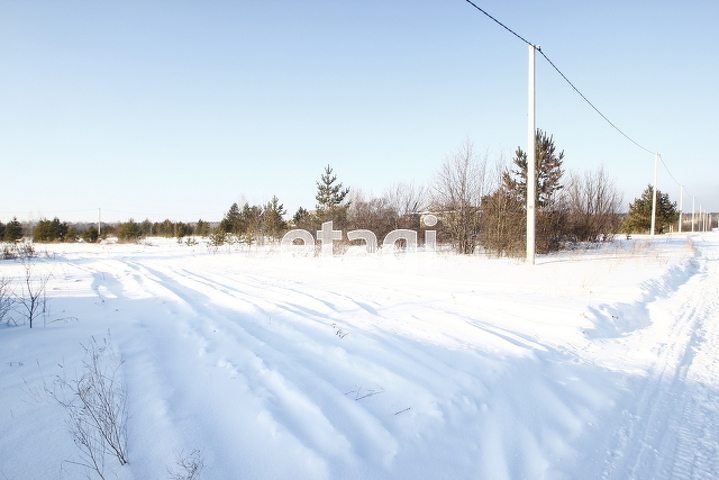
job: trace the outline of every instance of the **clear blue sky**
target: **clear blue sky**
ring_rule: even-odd
[[[104,220],[219,220],[233,202],[264,203],[276,194],[291,214],[299,207],[314,208],[315,183],[328,163],[345,185],[378,195],[397,180],[427,185],[443,160],[469,138],[478,152],[509,158],[517,147],[527,148],[527,46],[462,0],[319,0],[169,1],[140,0],[80,1],[0,0],[0,220],[50,218],[93,221],[102,207]],[[661,0],[547,1],[476,0],[477,4],[541,49],[608,118],[642,146],[661,153],[673,177],[708,210],[719,211],[719,52],[719,0]],[[600,118],[539,55],[537,59],[537,126],[554,135],[557,146],[565,151],[565,169],[578,172],[604,166],[630,202],[652,181],[654,157],[631,143]],[[662,166],[658,186],[678,201],[680,187]],[[691,199],[686,196],[683,210],[691,211]]]

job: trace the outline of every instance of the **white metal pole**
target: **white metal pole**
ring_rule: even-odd
[[[655,153],[654,178],[653,190],[652,209],[651,226],[651,230],[650,235],[655,235],[656,217],[657,190],[658,161],[658,153]]]
[[[695,230],[695,197],[692,197],[692,205],[691,230],[692,234]]]
[[[682,233],[683,212],[683,192],[684,188],[682,184],[680,187],[680,205],[679,220],[678,233]]]
[[[536,183],[536,136],[535,113],[535,54],[537,46],[529,44],[529,51],[528,104],[528,140],[527,163],[527,199],[526,212],[527,216],[526,243],[526,263],[533,265],[535,264],[536,221],[535,217]]]

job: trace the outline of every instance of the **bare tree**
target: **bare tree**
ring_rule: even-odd
[[[401,227],[396,226],[400,223],[400,218],[397,212],[389,204],[386,197],[372,197],[366,198],[360,188],[353,188],[348,196],[349,202],[349,206],[347,210],[347,228],[352,230],[357,229],[368,229],[375,233],[380,240],[392,230]]]
[[[413,182],[396,182],[389,187],[385,192],[384,197],[389,208],[397,214],[398,223],[392,227],[394,228],[420,229],[419,220],[421,212],[427,208],[427,190],[422,186],[417,187]]]
[[[35,319],[46,313],[47,309],[46,287],[50,277],[48,274],[41,274],[35,275],[35,265],[33,257],[29,256],[20,257],[22,261],[25,271],[24,279],[22,282],[22,295],[18,298],[18,302],[21,307],[21,315],[25,317],[29,322],[30,329],[32,328]]]
[[[439,218],[445,234],[453,245],[459,254],[469,254],[473,252],[478,242],[478,237],[480,226],[480,204],[486,188],[486,157],[480,157],[475,154],[472,143],[468,139],[453,156],[447,157],[436,174],[432,188],[432,209],[436,211]]]
[[[570,180],[565,192],[570,216],[571,230],[576,240],[593,242],[611,239],[618,230],[621,220],[619,214],[622,205],[623,197],[616,187],[613,179],[609,177],[602,166],[595,171],[587,171],[582,174],[570,174]]]

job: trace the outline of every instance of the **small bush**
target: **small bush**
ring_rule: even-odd
[[[123,363],[116,355],[108,338],[98,343],[93,336],[88,346],[83,346],[85,355],[81,377],[71,380],[58,376],[55,381],[55,388],[48,392],[67,412],[67,425],[75,443],[80,450],[80,461],[74,463],[96,472],[100,478],[105,479],[105,461],[108,456],[116,458],[120,465],[128,464],[126,432],[126,390],[118,372]]]
[[[5,322],[9,324],[12,320],[6,315],[13,309],[14,303],[14,293],[11,288],[10,282],[7,278],[1,277],[0,280],[0,324]]]

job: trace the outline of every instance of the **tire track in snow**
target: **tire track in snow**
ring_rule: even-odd
[[[471,325],[513,353],[509,362],[475,349],[448,349],[446,344],[434,345],[422,339],[366,328],[388,320],[393,311],[422,310],[422,318],[402,319],[420,329],[419,320],[429,328],[435,320],[446,331],[445,319],[459,324],[469,322],[469,317],[431,299],[414,303],[403,296],[367,310],[366,303],[335,291],[309,287],[295,288],[241,275],[222,280],[205,273],[201,275],[158,262],[129,263],[151,287],[157,297],[173,300],[172,309],[183,312],[182,321],[193,333],[203,354],[197,359],[210,371],[225,370],[245,384],[242,394],[253,396],[257,424],[279,439],[291,437],[288,445],[298,441],[319,457],[333,477],[342,476],[342,472],[389,468],[407,451],[421,450],[428,463],[410,466],[416,476],[446,464],[449,457],[473,449],[483,453],[480,467],[486,472],[504,471],[507,478],[534,476],[549,465],[549,458],[567,453],[562,435],[577,436],[585,423],[594,419],[590,408],[598,408],[591,392],[592,386],[577,379],[561,385],[555,379],[581,378],[582,365],[564,365],[564,358],[527,336],[475,322]],[[354,316],[362,317],[346,342],[337,338],[326,322],[331,319],[345,320]],[[457,443],[432,443],[438,432],[453,431]],[[517,418],[511,426],[500,426],[495,419]],[[498,435],[487,436],[482,429],[496,427]],[[386,470],[370,470],[365,477],[379,472],[386,477]],[[478,438],[475,444],[463,445],[466,438]],[[496,450],[506,453],[498,458],[488,453]],[[271,326],[264,321],[271,313],[274,320]],[[407,411],[396,418],[393,412]],[[364,396],[359,392],[378,393]]]
[[[691,357],[691,362],[687,362],[685,375],[686,389],[681,414],[674,423],[674,435],[676,439],[676,453],[667,479],[698,480],[708,478],[719,473],[719,328],[719,279],[717,275],[719,256],[714,249],[708,255],[707,262],[709,272],[699,293],[699,303],[696,309],[696,314],[701,320],[701,326],[694,333]]]
[[[623,412],[625,419],[617,430],[618,441],[602,475],[603,479],[648,479],[689,480],[714,478],[719,468],[717,445],[719,438],[719,373],[716,368],[719,351],[719,314],[719,269],[717,265],[717,244],[703,247],[696,260],[702,262],[702,268],[670,296],[658,299],[648,305],[653,324],[670,323],[658,352],[658,357],[638,396],[634,407]],[[639,342],[646,341],[646,336],[639,334],[634,340]],[[696,370],[701,370],[707,378],[701,379]]]
[[[356,464],[358,456],[375,459],[378,465],[386,463],[396,450],[396,443],[379,421],[358,402],[349,402],[336,384],[336,378],[325,378],[315,372],[327,373],[327,367],[312,359],[312,350],[331,350],[316,344],[313,338],[291,327],[268,334],[252,317],[253,312],[261,311],[249,294],[241,292],[245,285],[230,293],[217,290],[212,298],[198,290],[196,280],[187,284],[188,278],[175,270],[162,271],[165,267],[131,264],[130,266],[142,272],[144,277],[167,291],[163,296],[175,298],[194,314],[188,325],[199,339],[202,360],[208,368],[229,368],[247,384],[245,394],[253,395],[260,404],[257,418],[273,436],[280,438],[288,435],[310,448],[304,455],[312,457],[311,450],[336,458],[346,466]],[[218,305],[232,302],[244,304],[242,309],[234,310]],[[297,342],[308,351],[298,356]],[[327,405],[326,398],[337,398],[336,403]],[[328,326],[328,337],[334,338]],[[347,438],[355,440],[351,445]]]

